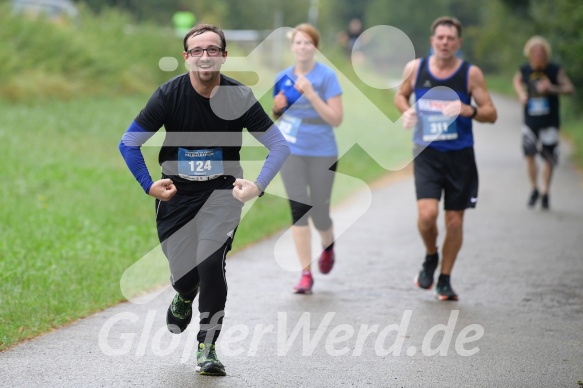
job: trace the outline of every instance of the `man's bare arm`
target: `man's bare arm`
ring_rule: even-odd
[[[412,109],[409,100],[414,90],[415,79],[420,60],[418,59],[409,62],[404,68],[401,85],[394,98],[394,103],[402,114],[402,123],[404,128],[411,128],[415,126],[417,122],[417,117],[414,109]]]
[[[575,91],[574,87],[571,81],[562,68],[559,70],[558,77],[558,86],[557,93],[560,94],[569,95],[574,93]]]
[[[525,90],[522,80],[522,76],[520,72],[516,72],[513,78],[513,86],[516,93],[521,103],[524,105],[526,104],[528,99],[528,95]]]
[[[401,84],[399,89],[395,95],[394,99],[394,103],[401,113],[406,112],[411,106],[409,102],[409,98],[413,92],[414,82],[419,59],[408,62],[403,71],[402,80]]]
[[[497,119],[497,112],[489,94],[482,71],[476,66],[471,66],[469,73],[469,90],[473,97],[477,106],[477,110],[476,115],[472,118],[480,122],[485,122],[494,123]],[[461,115],[468,117],[472,116],[474,112],[472,107],[468,105],[462,106]]]

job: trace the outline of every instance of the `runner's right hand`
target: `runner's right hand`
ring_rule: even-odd
[[[402,119],[403,128],[408,129],[415,127],[417,123],[417,117],[416,112],[414,108],[411,108],[406,111],[403,114],[401,119]]]
[[[171,179],[165,178],[154,182],[150,189],[148,194],[162,201],[168,201],[176,194],[177,190]]]
[[[274,98],[273,112],[281,112],[288,106],[288,102],[283,90],[281,90]]]

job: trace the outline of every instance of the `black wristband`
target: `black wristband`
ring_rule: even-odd
[[[258,197],[262,197],[263,196],[265,192],[264,193],[264,189],[260,184],[259,185],[257,181],[254,182],[255,184],[261,192],[258,196]]]
[[[473,105],[471,105],[471,106],[473,110],[473,112],[471,116],[469,117],[472,118],[473,118],[477,115],[478,111],[477,107]]]

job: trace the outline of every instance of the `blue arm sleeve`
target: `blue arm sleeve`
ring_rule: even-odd
[[[155,132],[148,132],[133,121],[132,123],[123,136],[119,145],[119,149],[128,167],[138,182],[139,182],[146,194],[148,194],[153,182],[146,165],[141,151],[141,147],[149,138],[153,136]]]
[[[265,189],[280,170],[290,153],[290,150],[287,142],[276,125],[272,125],[270,129],[265,132],[261,137],[257,138],[269,151],[268,155],[256,181],[257,185],[261,191],[264,191]]]

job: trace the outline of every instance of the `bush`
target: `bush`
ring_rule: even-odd
[[[181,64],[180,54],[182,43],[173,33],[149,24],[133,24],[128,16],[113,10],[104,11],[97,15],[82,7],[79,24],[58,24],[42,19],[30,19],[25,16],[12,14],[7,6],[0,8],[0,38],[3,43],[0,47],[0,98],[13,102],[36,101],[51,98],[67,100],[75,98],[105,95],[123,95],[147,91],[184,70],[179,65],[175,72],[162,72],[158,65],[160,58],[167,56],[176,57]]]

